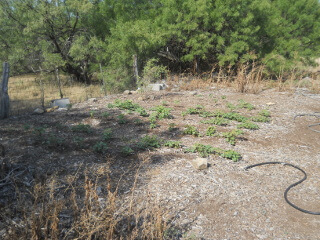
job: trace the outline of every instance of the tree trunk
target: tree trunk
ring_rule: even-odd
[[[3,66],[3,72],[2,81],[0,87],[0,119],[3,119],[8,117],[9,115],[9,100],[8,89],[9,71],[9,65],[8,63],[4,63]]]

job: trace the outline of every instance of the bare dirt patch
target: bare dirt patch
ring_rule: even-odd
[[[11,170],[16,168],[7,184],[0,185],[0,221],[0,237],[7,239],[24,231],[30,236],[30,231],[21,229],[31,227],[23,213],[28,212],[19,199],[29,195],[29,203],[34,205],[34,200],[28,193],[33,190],[36,183],[44,182],[54,177],[60,184],[54,189],[56,196],[64,195],[68,186],[68,179],[77,176],[77,181],[72,185],[79,189],[79,197],[86,176],[96,179],[95,183],[99,190],[99,198],[104,199],[108,194],[107,188],[117,190],[118,200],[118,211],[123,208],[128,208],[130,201],[138,212],[145,207],[149,201],[157,204],[166,213],[163,217],[167,223],[162,238],[167,239],[319,239],[320,217],[300,212],[288,205],[283,198],[283,193],[288,186],[302,178],[301,173],[290,167],[278,165],[258,167],[245,171],[246,166],[260,162],[275,161],[288,162],[299,166],[308,173],[307,181],[291,190],[289,194],[290,200],[300,207],[313,211],[320,211],[320,185],[317,174],[320,170],[320,134],[310,130],[307,126],[319,122],[318,117],[306,116],[294,118],[297,114],[320,112],[320,96],[306,91],[278,92],[273,89],[266,90],[258,94],[239,94],[227,89],[198,90],[196,94],[186,91],[174,92],[145,93],[129,95],[111,95],[106,97],[77,104],[68,112],[58,111],[41,115],[25,115],[0,121],[0,140],[6,151],[5,159],[10,167],[4,173],[9,174]],[[263,108],[271,113],[270,122],[257,123],[259,130],[244,130],[244,134],[238,138],[234,146],[227,142],[225,138],[216,136],[204,136],[209,125],[200,122],[213,117],[204,118],[197,114],[181,114],[191,108],[202,108],[209,112],[219,110],[228,112],[227,104],[238,105],[240,99],[253,105],[256,109],[238,108],[232,110],[246,117],[256,116]],[[196,143],[233,150],[241,154],[242,158],[238,163],[214,154],[208,156],[209,168],[202,171],[195,170],[189,162],[199,154],[185,151]],[[152,114],[152,108],[160,105],[171,109],[172,118],[165,118],[156,121],[157,127],[150,129],[150,117],[142,117],[135,112],[106,107],[109,103],[113,104],[116,99],[133,101]],[[148,150],[139,147],[138,140],[147,135],[155,135],[164,140],[180,141],[182,148],[163,147]],[[70,214],[62,210],[58,216],[60,220],[60,238],[73,239],[77,232],[66,234],[62,229],[72,228],[62,219]],[[195,126],[203,136],[199,137],[183,134],[186,125]],[[221,133],[235,129],[239,123],[231,120],[227,126],[216,126],[217,131]],[[112,138],[102,142],[103,133],[106,128],[112,129]],[[125,237],[119,225],[113,238]],[[105,143],[106,150],[101,143],[99,148],[94,146],[101,142]],[[79,123],[82,127],[75,130]]]

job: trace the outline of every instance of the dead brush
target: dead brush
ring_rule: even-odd
[[[257,66],[254,61],[252,64],[247,63],[245,64],[240,64],[237,70],[236,76],[234,80],[234,86],[237,92],[246,93],[252,93],[256,94],[262,90],[262,82],[264,67],[263,65],[259,65]]]

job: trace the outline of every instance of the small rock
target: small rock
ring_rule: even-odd
[[[208,164],[207,163],[207,159],[205,158],[196,158],[195,160],[191,161],[192,166],[196,169],[199,170],[201,170],[206,169]]]
[[[272,102],[268,102],[268,103],[265,104],[269,106],[275,105],[276,104]]]
[[[87,100],[89,101],[87,102],[97,102],[97,98],[91,98]]]
[[[43,114],[45,111],[41,108],[36,108],[33,113],[36,114]]]
[[[191,91],[190,90],[189,95],[193,96],[198,94],[197,91]]]
[[[132,94],[130,90],[126,90],[122,93],[128,95]]]

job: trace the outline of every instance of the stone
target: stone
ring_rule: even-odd
[[[268,102],[268,103],[265,104],[269,106],[275,105],[276,104],[272,102]]]
[[[128,95],[132,94],[130,90],[126,90],[122,93]]]
[[[198,170],[202,170],[207,168],[208,164],[207,159],[205,158],[196,158],[196,159],[191,161],[192,166],[196,169]]]
[[[51,101],[52,103],[51,102],[51,107],[59,106],[57,107],[61,108],[67,108],[70,103],[70,102],[69,98],[62,98],[60,99],[56,99]]]
[[[96,99],[98,98],[92,98],[88,99],[88,102],[92,102],[91,103],[99,101]]]
[[[165,86],[165,84],[149,84],[147,88],[152,90],[153,91],[159,91],[164,90]]]
[[[189,95],[192,95],[193,96],[198,94],[197,91],[191,91],[190,90]]]
[[[41,108],[36,108],[33,113],[36,114],[43,114],[45,111]]]

